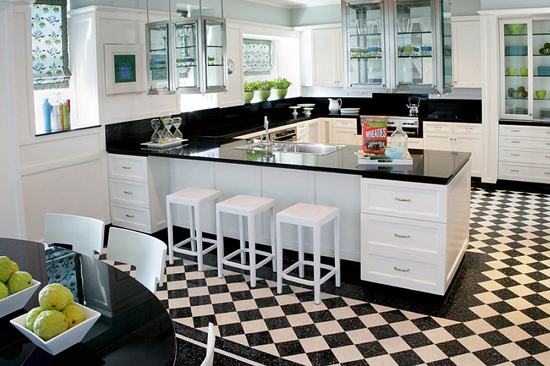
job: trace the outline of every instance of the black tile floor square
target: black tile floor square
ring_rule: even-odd
[[[359,281],[359,268],[351,263],[342,274],[342,287],[336,288],[331,280],[322,286],[321,305],[314,304],[312,288],[285,284],[281,295],[276,292],[276,278],[269,266],[259,269],[257,288],[251,288],[248,274],[224,269],[224,279],[217,279],[215,251],[205,256],[205,272],[198,272],[192,257],[181,256],[176,258],[173,265],[167,265],[164,285],[155,294],[167,306],[178,334],[178,349],[184,349],[183,335],[197,344],[205,344],[208,322],[215,324],[218,337],[216,341],[216,364],[315,365],[341,364],[346,365],[474,365],[481,364],[550,365],[550,214],[550,196],[543,194],[473,188],[471,198],[471,218],[469,246],[455,279],[444,297],[425,294]],[[128,266],[107,261],[127,271]],[[200,364],[200,360],[195,360],[189,364]]]

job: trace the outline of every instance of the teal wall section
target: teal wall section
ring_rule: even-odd
[[[550,7],[550,0],[524,0],[519,2],[516,0],[481,0],[481,10],[502,9],[526,8],[541,7]]]
[[[292,9],[290,12],[290,20],[292,26],[299,26],[321,24],[342,23],[341,5],[328,5],[326,6],[320,6]]]
[[[459,0],[457,1],[452,1],[451,6],[451,12],[452,16],[461,16],[474,15],[478,15],[477,11],[480,10],[481,6],[480,4],[481,0]]]

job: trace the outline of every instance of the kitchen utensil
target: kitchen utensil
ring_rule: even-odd
[[[27,303],[36,290],[37,290],[41,283],[33,279],[33,284],[29,287],[23,290],[16,293],[10,295],[0,300],[0,318],[12,313],[18,310],[23,308]]]
[[[538,90],[535,92],[537,99],[544,99],[546,95],[546,91],[544,90]]]
[[[296,106],[300,107],[305,108],[312,108],[316,105],[314,104],[299,104]]]
[[[510,56],[526,56],[528,51],[528,50],[527,46],[506,46],[505,49],[505,55]]]
[[[341,114],[346,115],[356,115],[360,113],[360,108],[341,108],[340,111]]]
[[[297,110],[301,108],[300,106],[291,106],[288,108],[293,109],[292,115],[295,116],[299,115],[298,114]]]
[[[541,76],[550,76],[550,66],[538,66],[538,75]]]
[[[543,119],[550,119],[550,109],[542,108],[540,110],[540,118]]]
[[[508,30],[510,34],[515,34],[513,35],[521,34],[525,26],[525,24],[507,24],[506,27]]]
[[[520,68],[520,74],[523,76],[527,76],[528,74],[528,68]]]
[[[406,105],[409,109],[409,116],[417,116],[419,112],[419,110],[420,98],[414,97],[409,97],[408,100],[408,104]]]
[[[507,75],[515,75],[517,71],[517,69],[515,68],[507,68],[506,71],[507,71]]]
[[[311,116],[311,112],[313,109],[314,108],[310,108],[304,107],[306,108],[302,108],[304,109],[304,113],[306,117],[307,117]]]
[[[329,102],[329,111],[332,113],[338,113],[340,110],[341,105],[342,107],[342,100],[340,99],[334,99],[328,98]]]
[[[431,17],[420,17],[420,28],[422,32],[430,32],[431,30]]]

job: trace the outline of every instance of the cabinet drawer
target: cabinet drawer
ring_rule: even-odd
[[[516,149],[509,147],[501,147],[499,150],[499,161],[522,162],[527,163],[550,164],[550,151],[545,152],[525,149]]]
[[[145,208],[150,208],[149,201],[149,196],[148,183],[139,182],[135,182],[127,180],[122,180],[110,178],[109,183],[110,199],[111,201],[125,204],[136,205]]]
[[[458,123],[457,123],[453,123],[453,132],[456,133],[480,134],[481,134],[482,130],[482,128],[481,124]]]
[[[518,148],[525,148],[541,150],[550,150],[550,139],[539,139],[531,138],[517,137],[501,136],[499,140],[500,142],[500,146]]]
[[[423,131],[440,132],[452,132],[452,124],[450,123],[430,122],[425,122],[427,121],[423,122]]]
[[[363,178],[361,184],[361,211],[365,213],[415,219],[442,222],[446,222],[447,201],[446,198],[446,187],[437,185],[381,180]]]
[[[108,154],[108,161],[109,177],[113,178],[133,180],[133,181],[148,182],[147,165],[147,157],[140,157],[124,155]]]
[[[338,128],[338,127],[349,128],[357,129],[357,121],[354,119],[342,119],[334,118],[332,121],[332,126]]]
[[[362,246],[361,251],[361,279],[367,281],[379,283],[426,292],[444,295],[444,285],[443,265],[441,261],[435,260],[431,261],[420,257],[408,256],[406,258],[402,256],[397,256],[390,252],[368,250]]]
[[[361,214],[361,231],[362,245],[367,246],[369,250],[374,249],[434,258],[444,258],[445,253],[446,225],[442,223],[438,223],[423,221],[365,214]]]
[[[541,165],[518,163],[499,162],[499,178],[502,179],[543,183],[550,183],[550,165]]]
[[[526,126],[521,126],[513,125],[515,126],[507,125],[501,125],[499,128],[499,132],[501,136],[512,136],[523,137],[546,138],[550,137],[550,127]]]
[[[143,232],[150,233],[152,232],[151,227],[151,217],[150,210],[145,208],[117,203],[111,202],[111,209],[112,223],[113,225]]]

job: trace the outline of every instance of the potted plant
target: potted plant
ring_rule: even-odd
[[[288,87],[292,85],[292,83],[285,78],[279,77],[277,77],[273,82],[273,89],[276,89],[276,94],[279,99],[283,99],[286,95],[288,91]]]
[[[251,82],[245,81],[244,84],[244,100],[245,104],[250,103],[254,96],[254,92],[259,89],[257,88],[259,87],[257,82]]]
[[[268,100],[271,94],[271,90],[273,86],[273,82],[269,80],[265,80],[265,81],[258,82],[259,86],[258,91],[259,89],[259,100],[263,102]]]

